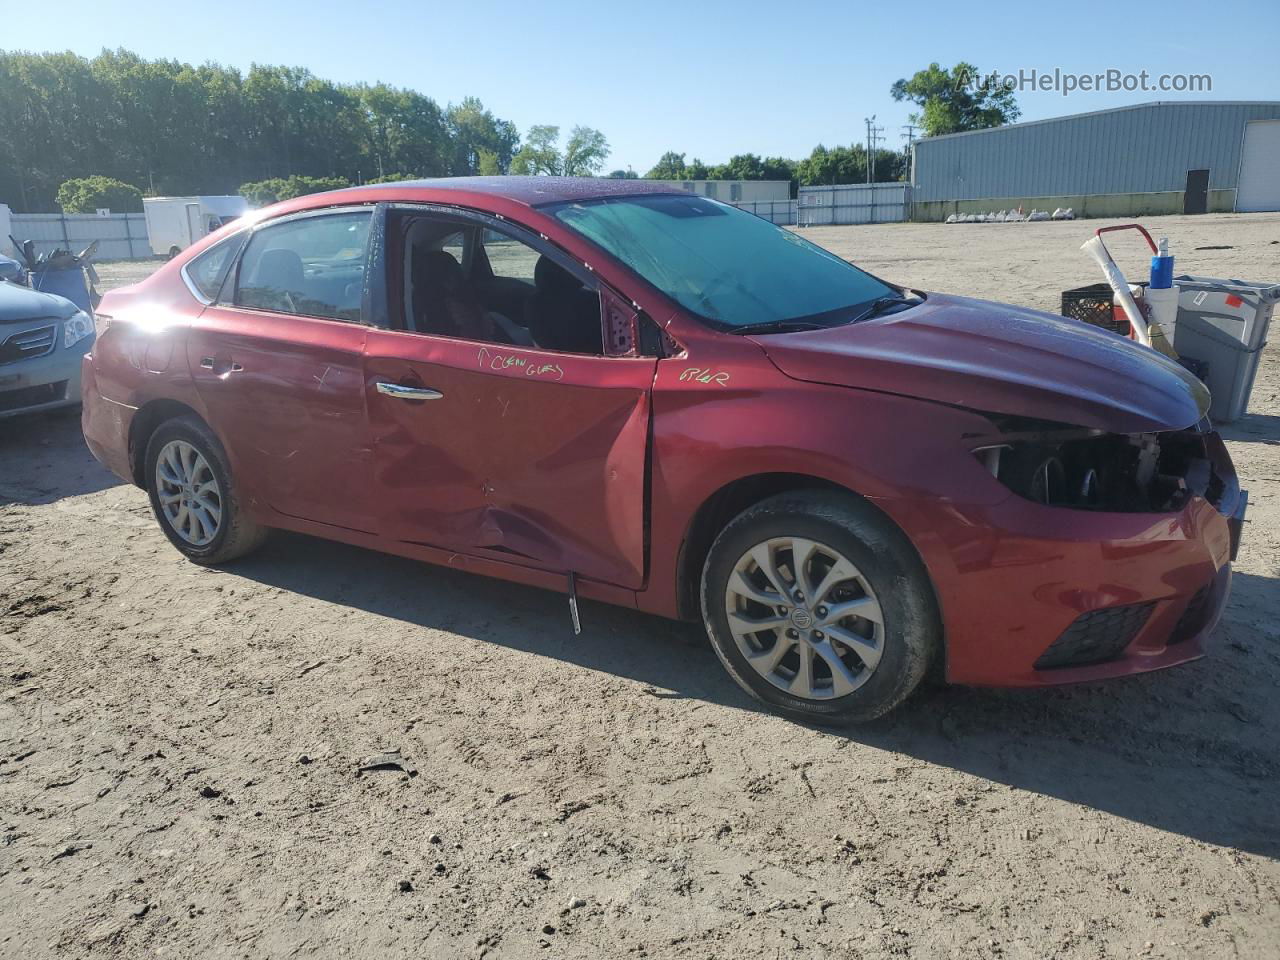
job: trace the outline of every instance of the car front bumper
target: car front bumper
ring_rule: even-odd
[[[923,506],[916,518],[916,540],[933,579],[943,617],[946,640],[946,675],[949,682],[990,686],[1034,686],[1091,681],[1149,671],[1188,662],[1204,655],[1204,641],[1217,624],[1230,594],[1231,569],[1247,504],[1247,493],[1239,488],[1226,453],[1218,441],[1218,468],[1230,478],[1217,504],[1195,496],[1177,513],[1119,513],[1047,507],[1013,496],[995,505],[965,507],[943,502]]]
[[[0,365],[0,419],[72,406],[81,403],[81,364],[83,355],[92,348],[94,338],[90,336],[65,349],[59,340],[52,352],[44,356]]]

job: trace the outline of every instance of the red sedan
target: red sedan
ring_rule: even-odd
[[[577,595],[676,618],[701,619],[726,670],[745,690],[781,711],[826,722],[868,720],[899,704],[934,666],[953,683],[1035,686],[1129,674],[1195,659],[1223,609],[1246,500],[1223,444],[1205,418],[1208,397],[1201,383],[1156,353],[1081,323],[1012,306],[916,291],[873,277],[794,234],[732,207],[646,182],[509,177],[396,183],[307,196],[248,215],[184,252],[141,284],[106,294],[99,313],[100,337],[83,367],[83,431],[93,453],[118,475],[147,489],[159,524],[175,547],[196,563],[222,564],[257,548],[270,528],[283,528],[570,593],[575,619]]]

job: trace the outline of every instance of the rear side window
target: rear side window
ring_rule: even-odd
[[[238,234],[224,239],[196,257],[184,267],[185,274],[191,284],[205,300],[212,302],[217,296],[227,269],[244,239],[243,234]]]
[[[247,246],[239,268],[234,303],[240,306],[284,313],[351,321],[360,321],[371,212],[324,214],[263,227],[255,231]]]

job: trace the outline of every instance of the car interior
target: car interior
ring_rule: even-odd
[[[287,222],[263,228],[250,239],[239,268],[234,300],[237,305],[280,312],[353,320],[360,320],[366,244],[370,221],[368,214],[338,214]]]
[[[516,239],[474,223],[440,217],[402,215],[389,222],[389,235],[400,242],[390,253],[392,290],[401,286],[403,309],[399,327],[422,333],[565,352],[601,355],[604,351],[600,295],[554,259]]]

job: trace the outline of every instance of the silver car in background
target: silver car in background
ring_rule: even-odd
[[[0,281],[0,419],[23,414],[74,406],[80,403],[80,374],[82,357],[91,350],[96,335],[93,318],[65,297],[35,291],[9,279]],[[0,257],[0,276],[18,277],[22,271],[16,262]]]

